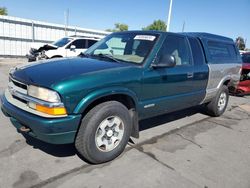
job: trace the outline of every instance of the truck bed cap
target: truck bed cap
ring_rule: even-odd
[[[181,33],[187,36],[198,37],[196,38],[204,39],[208,39],[220,41],[227,42],[235,42],[230,38],[218,35],[208,33],[202,32],[188,32],[184,33]]]

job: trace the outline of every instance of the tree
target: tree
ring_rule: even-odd
[[[161,20],[155,20],[153,23],[144,28],[141,29],[144,30],[153,30],[166,31],[167,26],[165,22]]]
[[[245,43],[243,38],[239,36],[240,37],[236,38],[236,42],[235,40],[236,45],[239,49],[240,50],[244,50],[245,48]]]
[[[128,29],[128,25],[120,23],[115,23],[115,29],[106,29],[106,31],[112,32],[127,31]]]
[[[0,7],[0,15],[8,15],[7,8],[5,7]]]

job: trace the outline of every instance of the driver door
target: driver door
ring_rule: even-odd
[[[193,91],[193,83],[194,85],[193,76],[194,69],[193,62],[191,56],[191,51],[187,40],[185,36],[178,35],[172,34],[168,34],[162,46],[157,55],[154,63],[160,63],[164,55],[169,55],[174,56],[176,62],[176,66],[172,67],[163,67],[155,68],[151,67],[147,69],[144,73],[142,93],[143,97],[142,99],[143,117],[149,117],[181,109],[192,106],[197,103],[196,98]]]

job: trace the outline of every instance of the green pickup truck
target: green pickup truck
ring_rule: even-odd
[[[122,153],[130,137],[139,137],[139,124],[140,120],[167,113],[198,105],[203,105],[211,116],[220,116],[226,109],[229,97],[229,90],[234,90],[240,78],[241,60],[239,52],[232,39],[207,33],[173,33],[153,31],[130,31],[113,33],[95,44],[77,58],[56,59],[37,62],[16,67],[10,70],[8,87],[1,99],[1,108],[4,114],[9,117],[11,121],[18,131],[49,143],[58,144],[74,143],[78,153],[90,163],[101,163],[112,160]]]

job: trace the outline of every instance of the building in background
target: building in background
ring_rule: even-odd
[[[12,57],[16,57],[25,56],[29,51],[31,47],[37,47],[42,45],[46,43],[50,43],[63,37],[66,35],[70,36],[71,35],[79,35],[84,36],[97,37],[101,38],[110,33],[99,30],[87,29],[78,27],[68,26],[65,32],[65,25],[56,24],[20,18],[7,16],[0,16],[0,56],[5,57],[11,56]]]

